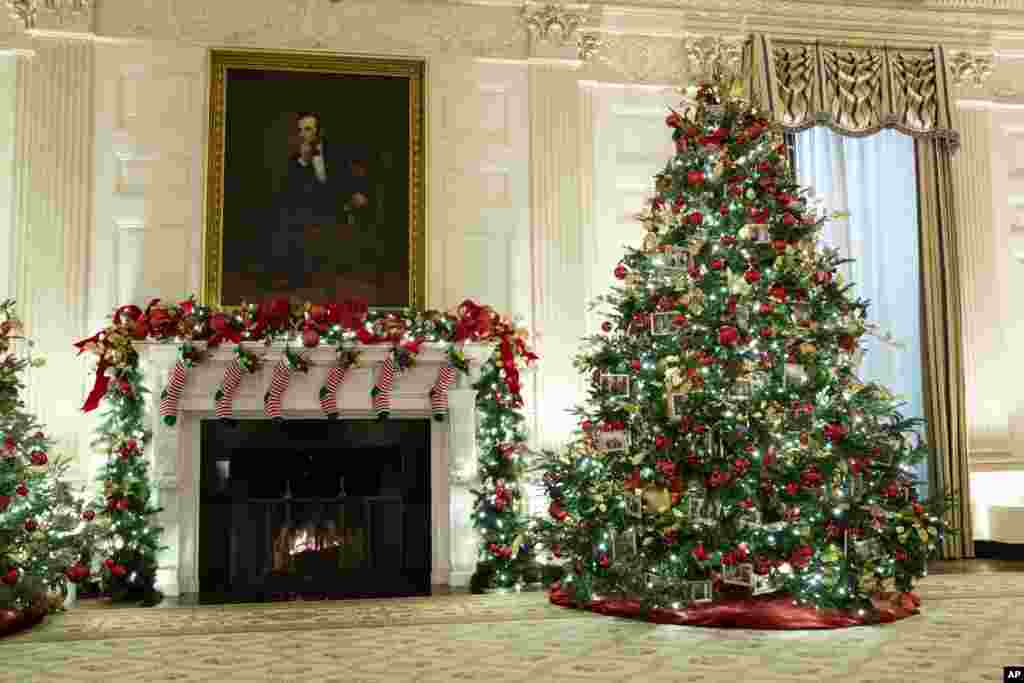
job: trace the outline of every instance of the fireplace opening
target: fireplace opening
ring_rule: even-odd
[[[267,420],[243,420],[234,425],[204,419],[201,429],[201,466],[199,530],[199,602],[206,603],[322,598],[391,597],[430,594],[430,425],[429,420],[353,421],[292,420],[277,424]]]

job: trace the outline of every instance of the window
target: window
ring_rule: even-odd
[[[862,380],[882,383],[907,404],[900,409],[906,417],[924,417],[920,320],[920,283],[917,196],[913,138],[890,130],[862,138],[842,137],[825,128],[814,128],[795,135],[794,163],[800,185],[813,189],[811,195],[819,198],[828,214],[840,214],[826,223],[822,242],[855,261],[842,267],[844,281],[854,284],[853,295],[869,300],[868,320],[876,324],[882,334],[892,335],[888,340],[866,335],[863,341],[867,351],[859,373]],[[927,463],[921,463],[914,475],[921,480],[920,494],[927,494]]]

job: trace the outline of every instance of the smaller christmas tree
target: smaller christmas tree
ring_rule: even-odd
[[[14,302],[9,300],[0,304],[0,463],[0,610],[23,610],[52,593],[51,607],[60,608],[65,581],[76,581],[89,575],[80,560],[91,544],[95,529],[88,522],[92,514],[82,510],[82,502],[74,497],[65,479],[69,463],[63,457],[51,457],[53,442],[45,434],[37,419],[24,408],[22,375],[29,369],[41,365],[42,361],[18,353],[14,345],[21,327],[13,313]],[[26,351],[32,347],[29,341],[23,340]]]
[[[157,554],[162,548],[159,543],[161,528],[153,524],[153,517],[161,511],[153,505],[147,462],[142,455],[151,435],[143,426],[146,389],[143,385],[136,352],[126,338],[114,331],[103,340],[112,348],[111,356],[124,356],[111,371],[114,375],[105,392],[107,409],[92,446],[107,453],[109,458],[97,477],[103,486],[101,497],[94,505],[100,532],[98,550],[103,554],[102,569],[104,591],[116,602],[135,602],[147,606],[157,605],[163,598],[156,586]]]

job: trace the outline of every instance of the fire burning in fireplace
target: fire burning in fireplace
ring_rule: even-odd
[[[319,534],[308,528],[303,528],[293,535],[291,542],[291,547],[288,551],[289,556],[293,556],[305,552],[318,552],[324,549],[341,545],[342,541],[334,534]]]
[[[301,568],[295,562],[318,557],[336,566],[345,566],[363,557],[365,553],[363,546],[364,538],[362,530],[349,528],[337,529],[333,522],[329,520],[319,525],[310,524],[294,526],[284,526],[278,529],[273,542],[273,571],[289,573]]]

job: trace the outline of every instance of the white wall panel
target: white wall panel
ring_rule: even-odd
[[[677,105],[678,95],[650,88],[595,84],[593,88],[594,106],[594,228],[592,239],[589,284],[590,299],[608,293],[614,281],[612,271],[624,252],[625,245],[639,246],[643,234],[641,225],[633,217],[643,210],[653,191],[653,176],[661,170],[674,153],[670,130],[664,124],[668,109]],[[589,332],[596,332],[602,319],[592,316],[588,321]]]

